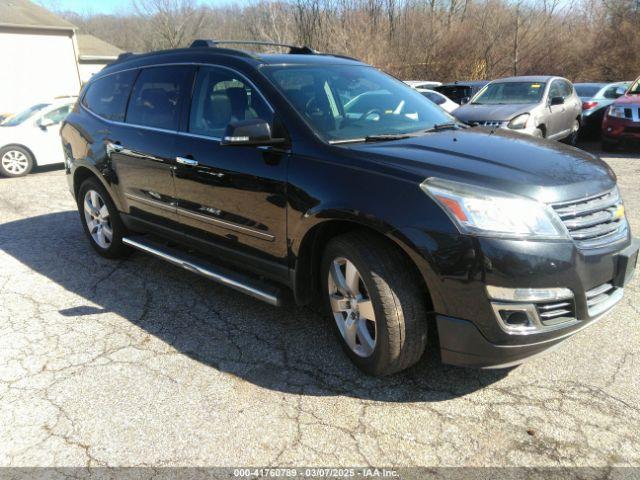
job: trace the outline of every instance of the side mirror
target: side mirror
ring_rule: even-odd
[[[48,129],[46,128],[52,126],[56,123],[53,120],[45,118],[43,118],[38,121],[38,126],[42,128],[43,129]]]
[[[560,105],[564,104],[565,103],[565,99],[563,97],[559,96],[556,96],[551,98],[550,103],[551,106]]]
[[[273,138],[270,125],[265,121],[261,119],[249,119],[251,120],[234,121],[229,124],[226,129],[223,137],[221,141],[221,145],[226,146],[264,146],[280,144],[285,142],[285,138]]]
[[[615,98],[618,98],[626,93],[626,87],[617,87],[615,91]]]
[[[469,96],[467,96],[460,99],[460,104],[463,105],[467,103],[471,100],[471,97]]]

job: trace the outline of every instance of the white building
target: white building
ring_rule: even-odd
[[[115,59],[120,52],[118,49],[94,37],[77,34],[77,28],[72,24],[41,7],[27,0],[0,0],[0,113],[14,113],[29,105],[55,97],[77,95],[82,83],[98,70]]]

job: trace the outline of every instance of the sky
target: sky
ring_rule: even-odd
[[[48,9],[54,11],[71,11],[80,14],[104,14],[125,13],[132,12],[132,0],[34,0],[39,4]],[[229,3],[229,0],[202,0],[195,2],[199,4],[208,4],[212,5]]]

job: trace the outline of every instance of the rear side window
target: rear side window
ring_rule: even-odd
[[[131,88],[137,72],[135,71],[127,71],[101,78],[94,81],[90,84],[87,91],[82,100],[83,105],[94,113],[106,119],[114,121],[123,121],[125,116],[125,111]]]
[[[174,66],[170,67],[155,67],[142,70],[137,79],[129,103],[126,116],[126,123],[170,130],[178,130],[181,109],[190,89],[192,76],[194,69],[190,66]]]

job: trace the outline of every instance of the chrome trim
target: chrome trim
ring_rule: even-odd
[[[519,302],[543,302],[567,299],[573,299],[574,296],[572,291],[566,288],[510,288],[487,285],[486,290],[490,299],[497,300]]]
[[[198,162],[194,159],[187,158],[181,157],[177,156],[179,157],[176,157],[176,162],[179,164],[190,166],[198,166]]]
[[[150,199],[133,194],[129,193],[125,193],[124,195],[127,199],[139,202],[149,206],[169,211],[173,213],[177,213],[177,210],[175,206],[162,202],[155,200]]]
[[[590,318],[600,315],[609,310],[619,302],[622,300],[624,293],[624,288],[616,288],[611,284],[608,283],[587,292],[587,307]],[[604,297],[603,299],[593,303],[600,297]],[[602,290],[605,286],[609,287],[603,291]],[[609,292],[613,290],[609,295],[604,292]]]
[[[275,306],[280,306],[280,300],[277,295],[268,292],[242,282],[229,276],[211,269],[205,266],[197,264],[191,261],[183,260],[176,256],[125,236],[122,240],[124,244],[155,256],[172,264],[219,283]]]
[[[275,241],[275,236],[261,231],[229,222],[204,215],[179,207],[177,209],[177,213],[197,220],[215,225],[224,228],[242,233],[265,240],[270,241]]]
[[[521,336],[548,332],[568,327],[579,322],[574,318],[568,318],[566,321],[548,325],[543,324],[538,314],[536,305],[532,303],[519,303],[497,302],[490,302],[497,320],[497,323],[504,332],[510,335],[521,335]],[[510,325],[504,320],[500,314],[501,310],[517,311],[526,313],[530,323],[528,326],[514,326]]]

